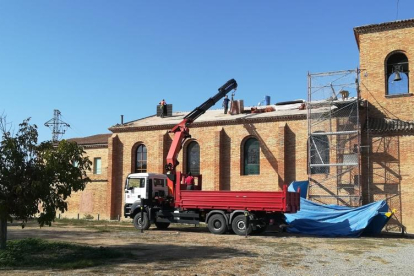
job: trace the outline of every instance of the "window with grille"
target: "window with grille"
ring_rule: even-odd
[[[136,152],[135,173],[143,173],[147,172],[147,149],[145,145],[142,144],[137,147]]]
[[[191,172],[192,175],[199,175],[200,173],[200,148],[198,143],[194,141],[193,141],[188,144],[187,149],[187,173]]]
[[[250,138],[245,141],[244,146],[244,152],[243,150],[244,156],[244,175],[259,175],[260,173],[260,146],[259,141],[255,138]]]
[[[311,174],[325,174],[329,173],[329,140],[327,135],[312,135],[310,138],[310,164],[311,164],[310,168]]]

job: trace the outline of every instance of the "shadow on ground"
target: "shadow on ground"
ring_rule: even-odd
[[[192,243],[188,242],[183,245],[173,243],[177,232],[193,232],[210,235],[204,227],[177,229],[173,228],[164,232],[171,238],[167,238],[159,231],[155,230],[155,235],[151,234],[151,230],[144,234],[131,232],[102,233],[83,229],[34,228],[27,229],[10,228],[8,240],[17,242],[23,239],[29,243],[31,238],[76,245],[76,248],[68,248],[45,249],[39,246],[39,250],[31,248],[23,249],[28,253],[17,258],[24,258],[16,265],[3,265],[0,257],[0,270],[25,270],[29,268],[35,270],[42,270],[50,268],[65,269],[72,269],[114,265],[150,265],[160,267],[169,266],[191,267],[201,261],[216,260],[224,261],[236,257],[257,257],[257,254],[249,251],[232,248],[223,244],[219,246],[202,245],[196,242]],[[108,244],[102,241],[113,238],[112,244]],[[157,243],[157,237],[164,238]],[[53,264],[59,259],[59,265]],[[127,237],[128,241],[123,240],[122,237]],[[136,238],[137,242],[132,241]],[[118,242],[123,244],[116,244]]]

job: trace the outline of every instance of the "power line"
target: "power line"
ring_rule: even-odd
[[[81,136],[85,136],[85,134],[79,129],[74,126],[75,125],[71,123],[65,116],[61,115],[62,118],[67,122],[68,122],[69,125],[70,123],[69,128],[72,130],[77,133],[77,135]]]
[[[396,20],[398,20],[399,6],[399,0],[397,0],[397,7],[396,16]]]

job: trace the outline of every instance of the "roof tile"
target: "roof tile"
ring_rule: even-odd
[[[67,141],[74,142],[75,142],[80,145],[107,145],[108,143],[108,141],[109,137],[113,134],[99,134],[95,135],[86,137],[74,138],[67,139]]]

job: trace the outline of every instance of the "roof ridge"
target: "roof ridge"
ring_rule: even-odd
[[[362,34],[366,33],[373,32],[388,30],[397,29],[401,28],[414,27],[414,18],[410,18],[412,19],[399,20],[386,22],[381,23],[364,25],[356,27],[354,27],[354,32],[358,34]]]

